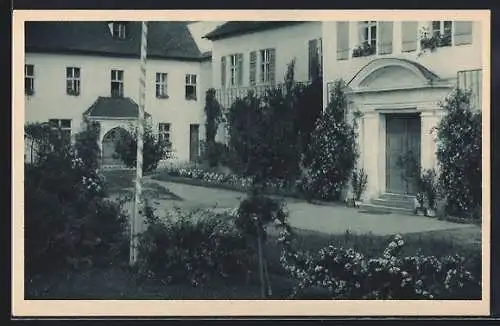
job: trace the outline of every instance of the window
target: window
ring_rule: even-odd
[[[376,52],[377,42],[377,22],[375,21],[363,21],[361,24],[361,43],[366,44],[367,44],[373,49],[374,53]]]
[[[158,134],[159,140],[164,143],[168,144],[168,146],[171,146],[170,139],[170,123],[159,123],[159,127]]]
[[[114,97],[123,97],[124,95],[124,71],[122,70],[112,70],[111,73],[111,96]]]
[[[452,21],[432,21],[432,35],[439,38],[440,42],[439,41],[439,46],[450,46],[452,42],[451,37],[452,39]]]
[[[51,119],[49,120],[49,124],[53,130],[59,130],[61,133],[62,139],[68,142],[72,141],[71,140],[71,120],[69,119]]]
[[[308,65],[309,63],[309,80],[312,80],[317,77],[321,76],[322,72],[322,38],[317,39],[309,40],[308,44],[309,52]]]
[[[270,55],[270,49],[265,49],[260,51],[260,81],[263,83],[268,83],[270,80],[270,62],[271,64]]]
[[[241,54],[234,54],[229,56],[230,70],[230,86],[240,86],[242,83],[242,75],[243,55]]]
[[[159,98],[168,98],[167,89],[167,73],[156,73],[156,97]]]
[[[80,94],[80,68],[74,67],[67,67],[66,70],[66,91],[68,95],[72,95],[76,96]]]
[[[28,95],[33,95],[34,93],[34,65],[30,64],[26,64],[25,67],[25,94]]]
[[[126,23],[122,22],[116,22],[112,24],[112,33],[113,37],[120,39],[125,39],[126,37]]]
[[[186,100],[197,100],[196,80],[196,75],[191,74],[187,74],[185,80],[185,96]]]

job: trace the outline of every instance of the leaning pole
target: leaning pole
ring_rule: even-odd
[[[147,45],[147,39],[148,29],[147,22],[142,22],[141,34],[140,63],[139,92],[139,103],[137,125],[137,147],[136,170],[135,195],[134,210],[131,223],[130,244],[130,264],[133,265],[137,262],[138,242],[137,236],[142,226],[141,208],[143,164],[143,143],[144,127],[145,105],[146,81],[146,67]]]

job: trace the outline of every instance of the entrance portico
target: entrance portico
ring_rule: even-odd
[[[359,167],[364,169],[368,177],[367,189],[364,195],[365,199],[374,199],[385,194],[414,195],[417,191],[415,181],[418,166],[425,168],[432,168],[436,166],[436,146],[432,131],[439,121],[443,111],[437,104],[446,96],[453,86],[419,64],[406,60],[385,58],[374,60],[361,69],[348,84],[348,95],[351,101],[351,110],[359,110],[362,116],[358,122],[358,143],[360,151]]]

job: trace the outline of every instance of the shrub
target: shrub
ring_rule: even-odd
[[[89,169],[94,170],[98,168],[100,160],[101,152],[99,145],[99,141],[100,127],[99,123],[91,121],[85,121],[85,130],[79,133],[75,137],[75,143],[74,145],[77,156],[82,159],[84,165]]]
[[[28,274],[32,274],[70,266],[77,268],[84,264],[97,265],[115,261],[122,254],[126,254],[122,251],[125,238],[126,218],[120,206],[105,199],[104,180],[95,170],[89,169],[81,158],[77,157],[72,147],[55,142],[51,144],[53,151],[42,154],[36,164],[25,165],[25,257]]]
[[[215,89],[212,88],[206,91],[205,112],[206,121],[205,128],[206,133],[205,142],[206,140],[205,148],[205,152],[207,160],[210,166],[213,167],[217,166],[219,163],[219,158],[221,158],[220,146],[216,145],[215,138],[218,128],[219,123],[221,123],[223,119],[222,112],[222,107],[218,102],[215,97]]]
[[[419,184],[420,192],[422,193],[429,209],[436,209],[436,207],[438,196],[439,187],[438,182],[437,175],[434,169],[429,169],[427,170],[423,170],[421,177],[420,175]]]
[[[195,286],[205,284],[210,281],[227,278],[236,278],[240,276],[245,276],[251,263],[252,256],[244,238],[228,218],[227,214],[217,214],[208,210],[204,211],[187,211],[175,210],[168,212],[166,218],[161,218],[156,215],[152,208],[146,205],[145,212],[147,227],[145,231],[139,235],[139,258],[140,274],[167,283],[188,282]]]
[[[301,184],[302,191],[312,197],[328,200],[338,200],[342,190],[351,176],[357,157],[357,153],[355,141],[355,132],[353,126],[346,121],[347,107],[347,100],[343,90],[345,84],[341,81],[337,81],[333,88],[330,101],[327,108],[322,113],[316,124],[315,129],[312,134],[310,148],[311,158],[311,162],[307,168]]]
[[[280,259],[283,267],[297,281],[292,296],[300,295],[301,290],[311,287],[317,287],[325,290],[332,299],[479,299],[481,295],[481,283],[464,265],[464,258],[457,255],[438,258],[433,256],[425,256],[421,253],[411,256],[402,256],[400,252],[404,245],[404,241],[400,236],[396,236],[388,245],[381,256],[373,258],[368,258],[352,249],[347,249],[331,245],[321,249],[315,254],[307,252],[297,252],[291,249],[289,233],[285,233],[281,239],[285,245]]]
[[[446,209],[448,214],[460,217],[471,217],[476,212],[480,212],[482,196],[482,177],[481,166],[482,162],[481,147],[481,112],[471,106],[470,93],[457,89],[440,104],[446,113],[437,126],[437,155],[440,173],[439,179],[447,205]],[[475,218],[481,218],[476,214]]]
[[[143,141],[143,172],[150,172],[156,169],[160,160],[167,159],[171,153],[170,148],[170,144],[163,141],[156,136],[150,124],[146,123],[144,128]],[[129,133],[123,133],[116,143],[115,151],[126,166],[133,168],[136,167],[137,161],[137,134],[135,126],[129,128]]]
[[[257,97],[251,92],[242,99],[237,99],[230,108],[227,116],[229,136],[229,146],[232,157],[237,161],[235,166],[240,168],[235,172],[244,176],[252,177],[256,182],[260,183],[270,180],[290,180],[295,178],[299,170],[300,154],[297,121],[295,89],[297,85],[293,80],[294,61],[288,67],[285,83],[286,89],[277,88],[269,89],[263,97]]]
[[[363,169],[358,170],[354,170],[352,174],[352,177],[351,182],[354,195],[354,199],[358,201],[361,200],[362,195],[366,189],[367,187],[368,180],[367,175]]]

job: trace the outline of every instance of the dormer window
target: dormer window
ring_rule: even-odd
[[[109,24],[110,30],[112,34],[113,37],[119,39],[125,39],[127,36],[127,26],[125,22],[114,22]]]

